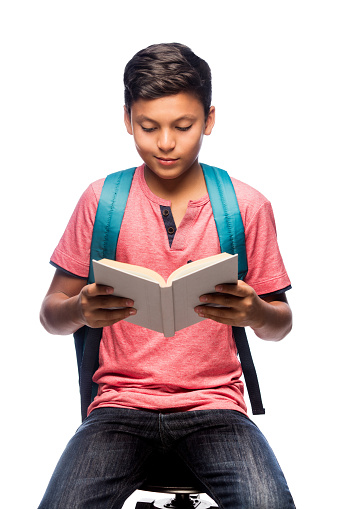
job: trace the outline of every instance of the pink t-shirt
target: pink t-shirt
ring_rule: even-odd
[[[178,411],[212,409],[231,409],[246,413],[246,407],[243,396],[244,388],[240,379],[242,372],[232,334],[231,328],[208,319],[178,332],[171,338],[165,338],[162,334],[122,321],[111,327],[104,328],[99,353],[99,367],[92,378],[99,386],[98,394],[89,408],[89,413],[97,407],[120,407],[168,411]],[[170,207],[170,202],[154,195],[148,187],[144,178],[143,166],[139,166],[135,173],[126,207],[118,241],[116,259],[123,262],[144,266],[155,270],[166,279],[177,268],[191,261],[220,253],[220,246],[209,198],[207,194],[200,199],[189,202],[186,213],[174,236],[171,248],[160,206]],[[232,178],[244,224],[249,269],[245,280],[260,296],[289,287],[290,283],[278,247],[273,212],[270,204],[264,196],[249,186]],[[89,268],[90,246],[95,215],[104,179],[100,179],[89,186],[80,199],[67,227],[51,259],[52,263],[69,272],[81,277],[87,277]]]

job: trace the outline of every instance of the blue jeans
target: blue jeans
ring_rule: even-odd
[[[125,501],[145,480],[147,463],[155,451],[162,452],[173,451],[180,456],[205,487],[205,491],[221,509],[237,508],[254,509],[286,509],[295,507],[285,479],[273,452],[261,432],[251,420],[239,412],[227,410],[209,410],[169,413],[113,408],[102,408],[93,411],[82,424],[67,446],[57,465],[39,509],[120,509]]]

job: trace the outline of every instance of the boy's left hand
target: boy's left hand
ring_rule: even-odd
[[[200,297],[200,302],[204,305],[195,307],[195,311],[202,317],[211,319],[224,324],[241,327],[249,326],[254,329],[262,327],[265,321],[264,316],[264,303],[256,293],[252,287],[251,287],[239,279],[238,284],[222,284],[215,287],[216,293],[207,294]],[[216,305],[221,307],[214,307]]]

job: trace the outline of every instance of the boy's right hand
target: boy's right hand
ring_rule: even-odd
[[[85,280],[80,278],[69,275],[57,268],[50,287],[42,304],[40,315],[41,322],[47,331],[53,334],[64,335],[71,334],[84,325],[94,328],[98,328],[111,325],[137,312],[132,306],[135,304],[129,299],[114,296],[114,292],[113,288],[101,285],[92,284],[87,285]]]
[[[84,325],[94,328],[99,328],[112,325],[117,322],[130,316],[136,314],[136,310],[132,307],[134,304],[133,300],[120,297],[114,296],[114,290],[112,287],[101,285],[94,283],[83,287],[79,294],[78,301],[79,311],[82,323]]]

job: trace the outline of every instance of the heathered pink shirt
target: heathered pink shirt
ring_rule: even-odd
[[[205,320],[174,334],[173,338],[165,338],[162,334],[122,321],[111,327],[104,328],[99,355],[99,367],[92,379],[99,385],[98,395],[90,406],[88,413],[99,407],[120,407],[169,411],[178,411],[212,409],[231,409],[246,413],[246,407],[243,396],[244,388],[240,378],[242,373],[230,327],[209,320]],[[154,195],[148,187],[144,178],[143,165],[135,172],[119,236],[116,259],[123,262],[148,267],[156,271],[166,279],[177,268],[191,260],[197,260],[220,252],[219,242],[208,194],[198,200],[190,201],[185,215],[175,234],[173,242],[170,246],[160,206],[170,207],[170,202]],[[242,182],[232,179],[244,224],[249,271],[245,280],[260,295],[278,291],[289,287],[290,283],[278,248],[274,219],[271,205],[262,194]],[[51,258],[52,263],[80,277],[87,277],[88,273],[92,231],[97,207],[104,179],[100,179],[89,186],[80,199],[65,232]]]

